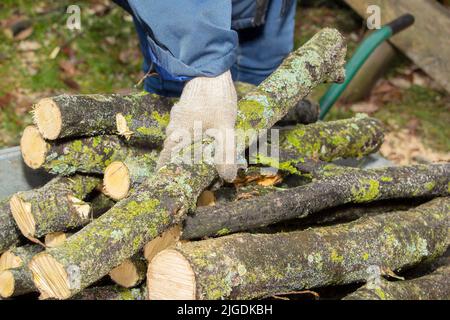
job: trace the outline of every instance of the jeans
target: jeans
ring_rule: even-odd
[[[144,59],[143,72],[155,71],[158,75],[145,78],[144,87],[146,91],[166,96],[179,96],[186,81],[196,77],[213,77],[231,69],[233,80],[247,82],[257,85],[273,72],[293,49],[296,1],[291,0],[163,0],[143,1],[139,0],[114,0],[132,15],[139,38]],[[265,3],[263,19],[255,19],[258,3]]]

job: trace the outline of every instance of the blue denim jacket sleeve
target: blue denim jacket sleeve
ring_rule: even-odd
[[[193,77],[204,76],[216,76],[231,68],[235,61],[238,42],[237,33],[231,29],[232,13],[232,2],[228,0],[208,0],[204,1],[192,0],[155,0],[151,1],[133,0],[128,0],[128,4],[132,12],[147,65],[151,61],[162,79],[176,81],[185,81]]]

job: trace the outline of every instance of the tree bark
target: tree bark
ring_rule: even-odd
[[[120,113],[130,122],[130,126],[134,129],[133,124],[136,119],[141,120],[148,119],[144,121],[153,127],[155,133],[159,126],[168,124],[168,118],[160,124],[160,115],[167,115],[173,103],[173,99],[162,97],[155,94],[149,94],[144,92],[130,95],[109,94],[107,95],[98,94],[88,95],[62,95],[50,98],[41,99],[35,106],[34,111],[34,120],[40,132],[45,139],[53,140],[71,137],[90,136],[104,134],[117,134],[116,115]],[[164,128],[160,127],[161,132],[164,132]],[[139,135],[139,129],[135,134]]]
[[[3,268],[2,266],[3,271],[0,272],[0,294],[3,298],[7,298],[37,291],[33,281],[31,272],[28,267],[28,264],[32,257],[43,250],[43,247],[36,245],[25,245],[25,246],[14,248],[4,253],[1,257]]]
[[[34,126],[28,126],[24,131],[21,141],[21,150],[24,161],[31,169],[38,169],[42,168],[53,174],[62,175],[70,175],[76,172],[98,174],[103,174],[104,170],[111,162],[116,161],[123,160],[129,156],[138,155],[149,151],[147,150],[130,146],[117,136],[97,136],[68,141],[64,140],[49,142],[43,139]]]
[[[20,241],[20,231],[17,227],[11,213],[9,202],[11,198],[8,198],[0,201],[0,254],[12,246],[17,245]]]
[[[198,195],[218,177],[213,162],[199,161],[194,164],[172,162],[159,170],[155,176],[146,181],[129,197],[119,202],[110,210],[98,219],[70,238],[63,246],[51,249],[35,257],[29,266],[35,275],[36,285],[45,296],[66,299],[95,282],[124,260],[138,252],[145,244],[184,219],[188,210],[194,208]],[[280,119],[301,99],[308,95],[313,88],[324,81],[343,80],[346,49],[342,35],[334,29],[324,29],[316,35],[304,46],[291,54],[274,73],[254,90],[241,99],[238,105],[237,129],[267,129]],[[198,147],[208,147],[206,143],[200,142],[183,150],[187,152]],[[67,270],[76,266],[79,277],[75,280]],[[53,277],[63,280],[57,283],[52,281]]]
[[[64,231],[74,228],[84,226],[92,220],[92,209],[90,205],[82,200],[101,183],[101,178],[82,175],[76,175],[69,177],[57,177],[52,180],[41,188],[17,193],[12,197],[10,202],[12,215],[23,235],[33,241],[42,236],[49,233]]]
[[[248,299],[271,296],[278,293],[365,281],[370,275],[371,267],[377,266],[384,270],[397,270],[413,266],[427,259],[432,259],[444,253],[448,245],[448,229],[450,225],[450,198],[439,198],[409,211],[364,218],[351,223],[329,227],[317,228],[288,233],[264,234],[238,234],[209,240],[180,244],[176,248],[163,251],[152,260],[147,274],[149,298],[154,299]]]
[[[137,288],[129,289],[114,285],[114,286],[95,287],[86,289],[74,296],[71,300],[146,300],[146,293],[144,288]]]
[[[388,281],[382,278],[378,279],[379,282],[369,283],[346,297],[342,300],[450,300],[450,264],[447,265],[439,268],[431,274],[415,279],[404,281],[396,281],[394,282]]]
[[[198,208],[194,215],[186,217],[182,239],[194,239],[209,236],[214,236],[258,228],[289,219],[307,217],[321,210],[348,203],[366,203],[378,200],[389,199],[446,196],[450,194],[449,186],[450,180],[450,164],[436,164],[432,165],[421,165],[364,170],[351,169],[346,175],[341,173],[306,185],[273,193],[253,199],[249,199],[209,208]]]

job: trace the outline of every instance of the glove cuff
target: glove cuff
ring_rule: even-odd
[[[180,103],[186,102],[190,102],[193,100],[202,99],[202,100],[206,97],[221,97],[232,102],[236,103],[237,100],[236,95],[236,91],[232,80],[231,73],[232,72],[228,71],[216,77],[198,77],[191,80],[187,82],[183,90],[182,94],[180,98]]]

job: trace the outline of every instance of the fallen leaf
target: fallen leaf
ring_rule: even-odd
[[[23,40],[29,37],[33,32],[33,28],[31,27],[28,28],[16,34],[16,37],[15,35],[14,40],[19,41]]]
[[[25,40],[20,42],[17,48],[20,51],[35,51],[41,48],[41,44],[36,41],[29,41]]]
[[[361,113],[372,114],[379,110],[379,105],[376,104],[372,102],[362,102],[360,103],[355,104],[350,108],[353,112],[357,113]]]
[[[60,60],[58,63],[58,64],[60,68],[66,75],[66,76],[71,77],[77,74],[77,72],[76,67],[74,63],[68,60]]]
[[[80,90],[80,86],[74,79],[70,78],[63,77],[62,81],[70,88],[75,90],[78,91]]]

